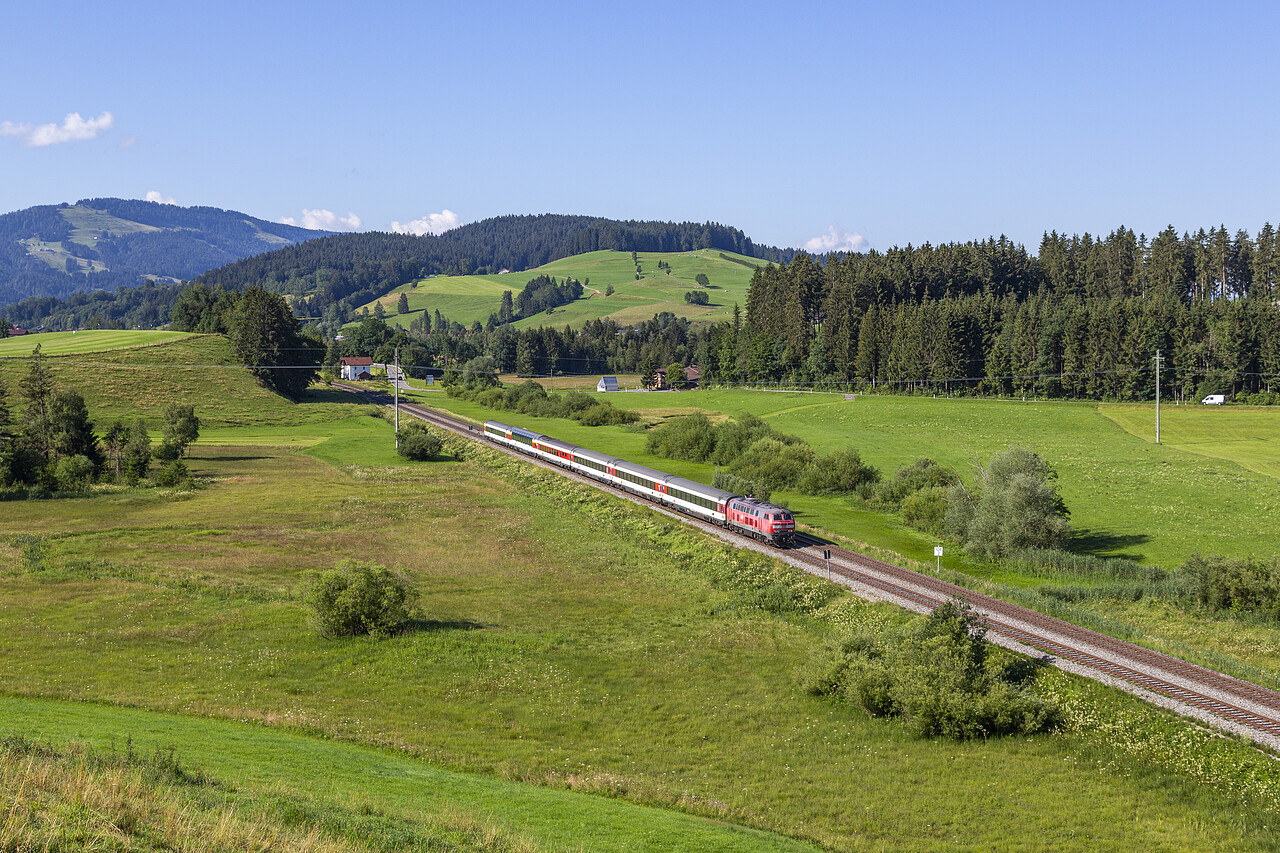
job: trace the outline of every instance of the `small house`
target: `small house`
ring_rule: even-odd
[[[359,381],[371,379],[372,361],[371,357],[342,357],[339,361],[341,379],[350,381],[354,380]]]
[[[614,392],[619,391],[618,381],[616,376],[603,376],[597,384],[597,392]]]

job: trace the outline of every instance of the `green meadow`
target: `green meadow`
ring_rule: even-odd
[[[0,736],[20,734],[63,750],[76,741],[100,749],[174,750],[180,762],[218,781],[217,801],[268,803],[244,814],[258,825],[366,833],[362,837],[430,839],[441,849],[625,850],[1271,849],[1280,800],[1209,771],[1155,758],[1152,744],[1195,743],[1260,780],[1275,772],[1270,761],[1109,690],[1057,675],[1052,681],[1102,720],[1049,736],[962,743],[916,740],[896,724],[805,693],[801,675],[830,639],[833,621],[873,626],[902,618],[892,609],[838,596],[825,619],[765,611],[732,584],[712,583],[710,567],[739,559],[728,547],[642,508],[458,439],[433,463],[407,463],[394,454],[391,426],[350,396],[317,388],[300,403],[265,400],[244,372],[177,370],[227,357],[221,338],[194,336],[135,362],[136,350],[117,350],[110,365],[64,364],[57,380],[85,391],[93,412],[156,414],[158,394],[180,386],[206,425],[188,463],[200,486],[193,491],[103,488],[85,497],[15,503],[0,527]],[[421,614],[406,632],[388,639],[324,640],[313,631],[300,594],[306,575],[347,558],[373,560],[403,572],[421,594]],[[735,411],[754,404],[780,424],[828,401],[811,396],[701,392],[697,395],[624,395],[656,420],[693,404]],[[605,428],[570,434],[555,421],[537,427],[642,460],[643,433]],[[1147,748],[1090,733],[1133,714],[1146,715]],[[15,778],[0,760],[0,793]]]
[[[745,306],[748,286],[755,267],[765,262],[716,249],[680,253],[637,253],[643,276],[638,281],[629,252],[598,251],[563,259],[523,272],[477,276],[439,276],[404,285],[364,307],[383,306],[388,324],[406,326],[424,310],[441,314],[464,325],[485,321],[498,310],[504,290],[517,295],[527,282],[543,273],[561,280],[572,276],[588,287],[583,298],[556,310],[519,321],[516,326],[568,325],[579,326],[592,319],[609,317],[624,325],[648,319],[665,310],[693,320],[730,320],[734,303]],[[694,279],[704,273],[712,286],[706,290],[711,303],[705,307],[684,302],[684,293],[702,289]],[[408,294],[409,314],[395,314],[401,292]],[[671,266],[670,274],[656,265],[660,260]],[[616,289],[611,296],[604,295],[609,284]]]
[[[195,448],[190,464],[205,487],[176,497],[146,490],[32,505],[6,523],[5,574],[0,580],[0,629],[6,638],[0,692],[10,697],[0,728],[54,741],[174,748],[182,760],[240,789],[303,795],[320,812],[368,799],[379,813],[426,815],[427,823],[452,814],[518,834],[547,849],[792,849],[796,840],[836,850],[1024,847],[1120,849],[1137,837],[1150,849],[1254,849],[1266,839],[1260,822],[1211,789],[1112,755],[1102,767],[1091,743],[1069,735],[959,745],[912,739],[894,724],[805,695],[796,675],[826,641],[817,625],[734,605],[734,592],[710,585],[696,567],[722,549],[649,513],[478,448],[474,457],[412,466],[397,463],[386,422],[357,414],[335,423],[272,428],[267,434],[328,435],[310,447],[209,445]],[[343,557],[374,558],[405,572],[422,592],[424,619],[409,632],[385,641],[320,639],[310,628],[297,592],[305,570],[325,568]],[[854,606],[872,620],[884,608]]]
[[[1280,416],[1267,408],[1201,407],[1162,408],[1161,445],[1154,444],[1154,407],[867,395],[848,402],[843,395],[725,390],[609,394],[612,404],[636,410],[651,424],[698,409],[720,418],[750,410],[778,429],[806,439],[820,454],[852,446],[887,477],[919,457],[932,457],[971,481],[977,464],[1014,443],[1033,447],[1057,470],[1059,488],[1071,513],[1073,551],[1100,556],[1121,556],[1174,570],[1194,553],[1242,557],[1280,554],[1275,528],[1280,515],[1280,477],[1271,473],[1280,439]],[[1150,599],[1125,603],[1101,599],[1070,606],[1032,596],[1024,602],[1150,646],[1280,687],[1280,630],[1226,615],[1211,619],[1186,614],[1166,601]],[[780,492],[774,498],[788,504],[804,527],[933,571],[935,539],[889,516],[840,497],[816,497]],[[473,418],[511,422],[709,484],[714,466],[653,457],[644,451],[645,433],[626,427],[586,427],[569,420],[538,419],[490,410],[434,392],[421,398]],[[966,556],[957,545],[946,544],[941,566],[959,581],[997,595],[1031,594],[1044,584],[1074,586],[1099,582],[1078,576],[1025,575]]]
[[[0,339],[0,359],[29,357],[38,344],[43,355],[60,355],[83,354],[168,343],[190,337],[193,333],[143,330],[86,330],[77,331],[34,334]]]
[[[761,416],[777,429],[806,439],[820,455],[842,447],[853,447],[887,477],[919,457],[929,457],[954,468],[960,476],[971,480],[977,463],[1014,444],[1030,446],[1046,458],[1058,472],[1060,489],[1072,514],[1076,550],[1104,556],[1123,556],[1172,568],[1195,552],[1240,556],[1277,554],[1280,544],[1268,520],[1280,519],[1280,413],[1263,408],[1184,407],[1162,411],[1162,444],[1153,441],[1154,407],[1122,407],[1083,403],[860,395],[851,402],[839,394],[779,393],[730,390],[708,390],[671,393],[624,393],[606,397],[616,406],[633,409],[651,423],[699,409],[722,417],[748,411]],[[506,414],[552,435],[709,481],[713,467],[650,457],[643,453],[645,435],[625,428],[585,428],[571,421],[542,421]],[[478,419],[502,419],[505,415],[435,393],[423,398]],[[802,513],[832,506],[831,500],[783,495]],[[860,539],[857,528],[831,517],[832,529]],[[922,543],[907,556],[932,556],[932,543]]]

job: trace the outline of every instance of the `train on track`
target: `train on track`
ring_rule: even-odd
[[[489,440],[640,496],[657,503],[780,547],[791,547],[795,540],[795,527],[793,515],[782,507],[682,478],[527,430],[494,421],[486,421],[483,427],[484,436]]]

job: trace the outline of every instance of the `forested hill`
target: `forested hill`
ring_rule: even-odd
[[[209,207],[188,207],[137,200],[98,197],[70,204],[38,206],[0,216],[0,306],[32,297],[66,297],[75,293],[139,285],[144,279],[189,279],[207,270],[253,255],[331,233],[268,222],[241,213]]]
[[[373,232],[334,235],[284,247],[203,272],[194,281],[238,291],[257,283],[292,296],[298,315],[340,324],[351,310],[404,283],[426,275],[530,269],[560,258],[601,249],[668,252],[712,248],[779,262],[789,261],[796,251],[756,245],[741,230],[717,224],[610,220],[597,217],[546,214],[503,216],[465,225],[435,237]],[[163,283],[123,289],[111,294],[78,294],[64,300],[32,299],[3,309],[12,321],[31,326],[43,323],[60,327],[111,325],[151,327],[165,323],[180,287]]]
[[[335,321],[345,318],[345,313],[408,281],[431,274],[467,274],[530,269],[558,259],[597,250],[671,252],[712,248],[780,262],[793,258],[795,251],[755,245],[741,230],[713,223],[621,221],[582,216],[546,214],[502,216],[472,223],[432,237],[372,232],[339,235],[301,244],[211,270],[196,281],[239,291],[256,283],[297,297],[296,308],[304,316]]]

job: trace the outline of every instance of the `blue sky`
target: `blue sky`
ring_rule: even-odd
[[[240,210],[265,219],[368,229],[433,228],[510,213],[580,213],[618,218],[719,221],[767,244],[883,247],[1007,235],[1034,251],[1044,230],[1105,233],[1122,224],[1150,235],[1171,223],[1183,231],[1224,223],[1231,231],[1280,222],[1277,13],[1271,4],[1109,3],[449,3],[158,3],[125,1],[6,9],[0,68],[0,212],[94,196],[146,197]]]

